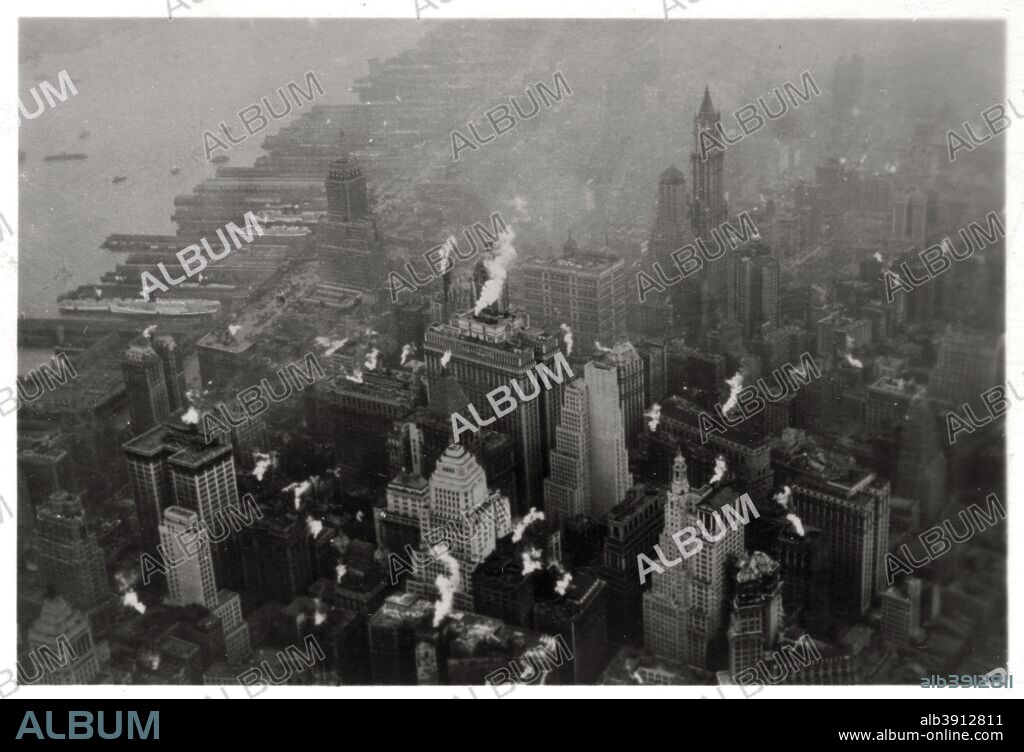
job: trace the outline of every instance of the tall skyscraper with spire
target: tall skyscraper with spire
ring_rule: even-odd
[[[170,412],[175,412],[189,407],[186,395],[187,389],[185,369],[185,364],[179,347],[173,336],[165,334],[153,337],[152,347],[160,359],[164,374]]]
[[[39,616],[28,630],[27,640],[31,653],[31,668],[23,662],[19,662],[19,680],[23,683],[36,683],[48,685],[78,685],[96,682],[102,671],[89,622],[81,612],[75,609],[61,596],[44,600]],[[44,659],[44,647],[65,662],[62,666]]]
[[[728,612],[729,573],[744,553],[744,528],[735,520],[746,520],[753,505],[746,494],[739,496],[731,487],[708,484],[698,489],[690,489],[686,463],[680,452],[673,465],[673,479],[665,507],[665,524],[657,548],[663,571],[652,571],[653,586],[644,598],[644,644],[661,657],[679,661],[702,670],[715,670],[725,663],[725,629]],[[675,540],[692,552],[696,544],[682,535],[685,528],[691,528],[702,546],[684,559]]]
[[[690,155],[693,194],[690,217],[694,234],[706,244],[715,243],[710,231],[719,227],[729,214],[724,189],[724,151],[716,145],[722,144],[720,112],[714,109],[709,90],[706,86],[700,109],[693,119],[693,150]],[[729,313],[727,306],[733,261],[731,251],[727,250],[721,257],[706,263],[701,273],[702,323],[704,329],[715,325]],[[717,232],[718,242],[724,243]]]

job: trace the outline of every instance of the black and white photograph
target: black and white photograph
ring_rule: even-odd
[[[1019,638],[1019,588],[1013,588],[1011,423],[1024,393],[1011,247],[1019,218],[1023,91],[1018,69],[1021,9],[995,3],[785,3],[782,12],[731,0],[661,0],[558,7],[448,0],[339,4],[149,0],[127,4],[20,3],[4,13],[0,246],[7,369],[0,387],[5,467],[0,486],[0,549],[4,558],[0,695],[23,702],[1,722],[6,739],[179,739],[189,710],[149,709],[144,699],[416,698],[913,699],[913,711],[880,701],[885,721],[819,709],[809,721],[815,739],[1003,741]]]

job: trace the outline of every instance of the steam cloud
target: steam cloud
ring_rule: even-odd
[[[644,413],[644,417],[650,418],[648,425],[652,433],[656,431],[660,423],[661,417],[661,407],[660,403],[654,402],[651,407],[650,410]]]
[[[356,367],[351,374],[346,373],[345,378],[350,381],[361,384],[364,383],[363,375],[362,370]]]
[[[262,481],[265,473],[271,467],[276,467],[276,454],[272,452],[268,454],[264,454],[254,450],[252,454],[256,463],[252,473],[258,481]]]
[[[730,386],[730,395],[723,407],[723,414],[727,415],[732,410],[738,406],[738,395],[743,386],[743,377],[742,368],[731,378],[726,380],[726,384]]]
[[[235,337],[242,327],[239,325],[229,325],[228,330],[229,334],[233,337]]]
[[[435,602],[433,622],[433,627],[438,627],[446,616],[451,612],[454,601],[454,597],[461,584],[459,564],[450,554],[446,554],[439,559],[448,567],[448,577],[440,573],[435,580],[435,584],[439,592],[439,600]]]
[[[843,354],[847,362],[852,366],[859,369],[863,368],[863,362],[852,356],[852,350],[854,346],[854,341],[851,335],[846,335],[846,350]]]
[[[374,348],[368,352],[365,357],[364,368],[369,371],[376,371],[379,352],[378,348]]]
[[[560,327],[564,333],[564,339],[566,346],[566,355],[570,356],[572,353],[574,342],[572,330],[568,324],[562,323]]]
[[[521,555],[523,566],[522,575],[526,576],[535,571],[543,570],[544,566],[542,559],[542,551],[536,548],[530,548],[528,551],[524,551]]]
[[[710,484],[720,483],[724,477],[724,476],[727,471],[727,464],[724,456],[720,455],[716,457],[714,474],[709,481]]]
[[[484,261],[484,265],[489,275],[489,279],[484,284],[479,297],[474,307],[474,314],[478,315],[488,306],[498,301],[504,288],[510,265],[516,260],[517,252],[512,244],[515,234],[510,226],[508,233],[501,236],[495,246],[492,256]]]
[[[794,513],[790,511],[789,506],[792,496],[791,488],[788,485],[783,487],[783,490],[774,495],[774,500],[782,506],[787,512],[786,518],[792,525],[798,536],[805,537],[805,531],[801,519]]]
[[[604,346],[598,341],[595,340],[594,345],[597,350],[604,353],[612,352],[612,349]]]
[[[319,536],[322,531],[324,526],[322,521],[316,519],[311,516],[307,516],[306,519],[307,529],[311,537],[316,538]]]
[[[526,529],[530,525],[535,522],[544,520],[545,516],[543,511],[538,511],[535,507],[531,507],[528,513],[522,518],[513,531],[512,542],[516,543],[521,540]]]
[[[446,350],[443,354],[440,360],[440,364],[441,368],[446,368],[452,356],[452,352],[450,350]]]
[[[194,406],[190,406],[188,410],[181,416],[181,421],[186,424],[191,425],[197,424],[199,420],[199,416],[198,412]]]
[[[415,347],[410,344],[405,344],[402,349],[401,356],[401,361],[399,365],[404,366],[408,360],[415,352]]]
[[[151,338],[153,331],[155,331],[157,327],[156,323],[146,327],[142,332],[142,336],[148,339]]]
[[[336,573],[336,580],[338,584],[340,584],[347,572],[347,568],[344,564],[338,563],[335,569]]]
[[[313,479],[309,479],[301,482],[302,483],[293,483],[282,489],[284,492],[293,491],[295,509],[297,510],[301,508],[301,497],[313,487]]]

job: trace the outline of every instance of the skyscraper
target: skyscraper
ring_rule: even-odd
[[[694,234],[706,243],[712,242],[711,233],[728,217],[728,208],[725,198],[723,177],[724,169],[724,150],[716,145],[721,143],[720,128],[720,112],[714,109],[709,90],[706,86],[700,109],[693,119],[693,150],[690,155],[693,195],[690,218]],[[706,328],[716,325],[719,320],[728,314],[728,290],[732,272],[733,254],[729,250],[719,258],[706,264],[700,275],[701,287],[701,323]]]
[[[189,404],[186,396],[187,388],[184,359],[174,337],[170,335],[159,335],[152,338],[152,347],[159,357],[162,365],[166,386],[170,411],[175,412],[187,408]]]
[[[497,540],[511,531],[511,515],[507,499],[489,491],[486,476],[476,459],[461,445],[451,445],[439,461],[430,479],[430,500],[428,508],[420,512],[422,543],[426,552],[435,551],[433,544],[447,543],[450,556],[458,562],[460,583],[455,596],[455,607],[471,610],[473,592],[472,579],[473,571],[495,548]],[[408,585],[409,592],[429,597],[437,596],[435,581],[438,575],[450,576],[448,565],[444,560],[434,559]]]
[[[551,454],[551,475],[545,482],[545,509],[553,525],[561,525],[578,514],[602,518],[625,497],[626,492],[632,485],[632,477],[629,473],[616,367],[603,362],[586,363],[584,378],[573,381],[566,389],[555,446]]]
[[[199,604],[211,610],[218,605],[217,590],[208,538],[199,526],[199,516],[194,512],[181,507],[171,506],[164,510],[162,522],[159,527],[163,549],[167,558],[168,567],[167,580],[168,602],[172,605],[181,607],[191,604]]]
[[[618,343],[600,356],[595,362],[602,362],[615,367],[618,384],[619,400],[626,446],[631,448],[635,447],[643,430],[645,406],[646,376],[644,359],[630,341]]]
[[[195,425],[165,423],[154,427],[124,444],[131,490],[135,505],[143,552],[158,560],[157,546],[161,541],[159,526],[163,519],[164,510],[171,506],[178,506],[196,512],[205,528],[211,531],[224,531],[228,506],[238,507],[238,499],[234,462],[230,445],[207,443]],[[239,580],[234,536],[226,536],[221,542],[212,544],[214,563],[218,584],[222,586],[232,585]],[[220,532],[211,532],[213,538],[220,538]]]
[[[99,658],[88,621],[82,613],[74,608],[61,596],[44,600],[39,616],[28,630],[27,640],[31,653],[32,670],[24,662],[20,662],[19,680],[25,683],[36,683],[48,685],[78,685],[96,682],[101,672]],[[66,663],[59,666],[48,658],[45,651],[51,652]]]
[[[689,200],[686,194],[685,178],[682,172],[673,165],[662,172],[659,178],[655,222],[650,237],[648,250],[660,264],[671,263],[671,253],[686,244],[691,233]]]
[[[321,222],[318,252],[321,274],[324,286],[350,288],[369,292],[382,289],[386,281],[383,269],[383,237],[375,216],[370,209],[365,176],[355,157],[347,155],[331,163],[326,181],[328,212]]]
[[[148,339],[140,338],[129,346],[122,360],[122,371],[125,383],[132,433],[137,435],[149,429],[168,416],[171,410],[164,369],[160,358]]]
[[[748,513],[743,507],[747,495],[741,497],[729,486],[706,485],[698,489],[690,489],[686,462],[680,452],[673,465],[673,479],[665,507],[665,522],[658,546],[659,550],[673,561],[678,549],[673,538],[689,527],[706,531],[700,550],[663,571],[650,573],[652,588],[644,597],[644,644],[659,656],[682,662],[703,670],[713,670],[725,662],[725,630],[728,608],[729,571],[744,553],[744,529],[738,525],[725,525],[721,511],[728,505],[740,520],[746,518]]]
[[[244,584],[247,591],[256,594],[259,602],[289,603],[308,589],[315,579],[315,575],[310,551],[308,526],[298,515],[291,513],[269,514],[239,532],[239,543]]]
[[[57,492],[37,511],[36,544],[40,572],[47,585],[66,598],[72,606],[88,614],[96,626],[98,612],[112,597],[102,550],[97,542],[96,535],[87,525],[80,497],[66,492]],[[108,620],[100,617],[99,624],[105,626]]]
[[[753,339],[763,332],[765,327],[776,328],[780,323],[779,283],[780,267],[778,261],[772,256],[767,246],[760,244],[753,248],[744,249],[734,260],[732,283],[729,298],[733,319],[741,325],[744,338]]]
[[[542,507],[543,479],[547,473],[548,453],[553,445],[565,375],[573,376],[559,348],[560,337],[543,330],[530,328],[527,317],[517,313],[504,312],[499,315],[468,311],[454,315],[450,324],[434,324],[426,331],[424,347],[430,379],[429,386],[432,399],[437,379],[444,373],[455,376],[469,400],[486,420],[490,421],[487,394],[498,387],[512,388],[519,404],[516,408],[493,423],[492,429],[507,434],[515,441],[517,484],[517,514],[524,514],[531,506]],[[547,369],[554,378],[541,371],[550,386],[546,389],[537,375],[538,369]]]
[[[563,324],[570,326],[575,340],[581,346],[589,348],[592,342],[600,341],[608,345],[615,344],[626,332],[626,284],[625,261],[609,254],[575,252],[569,255],[551,258],[537,256],[526,259],[521,265],[526,309],[533,321],[556,332]]]
[[[734,676],[744,669],[751,668],[775,646],[782,631],[783,613],[782,584],[780,577],[780,565],[763,552],[754,551],[741,563],[735,577],[735,593],[733,599],[731,621],[728,632],[729,642],[729,671]]]

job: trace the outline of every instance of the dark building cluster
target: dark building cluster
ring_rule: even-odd
[[[18,414],[19,656],[68,636],[76,657],[38,682],[243,685],[255,677],[273,684],[734,684],[745,672],[777,669],[780,652],[812,644],[815,659],[777,681],[798,684],[917,683],[928,674],[984,674],[1006,662],[1005,529],[996,527],[931,557],[919,536],[993,493],[1003,497],[1005,457],[996,425],[949,443],[945,416],[1003,380],[1002,313],[981,301],[1001,299],[1003,248],[999,242],[918,289],[887,299],[885,276],[918,263],[917,253],[1002,206],[1000,191],[945,159],[942,128],[896,121],[866,83],[872,64],[857,56],[836,60],[825,96],[772,139],[702,154],[700,134],[723,126],[714,79],[693,102],[671,92],[656,101],[674,111],[687,150],[654,171],[612,172],[616,125],[645,69],[626,66],[590,106],[582,77],[572,99],[452,165],[447,138],[470,110],[509,87],[505,60],[529,59],[537,43],[531,24],[445,25],[395,57],[374,61],[352,88],[360,103],[313,106],[262,141],[265,153],[250,167],[226,165],[173,203],[177,235],[111,234],[105,246],[123,258],[102,280],[65,296],[60,318],[21,321],[21,342],[69,354],[78,378],[22,406]],[[175,264],[175,252],[252,212],[265,232],[188,283],[156,296],[183,307],[126,316],[115,301],[137,296],[139,274]],[[579,169],[493,199],[495,182],[477,192],[476,177],[508,169],[501,150],[544,152],[578,130],[587,106],[609,124]],[[742,213],[756,225],[755,235],[662,290],[639,299],[637,276],[675,268],[674,254]],[[504,217],[430,282],[393,300],[388,275],[410,262],[427,276],[423,253],[496,212]],[[743,161],[755,147],[768,153],[766,172]],[[743,390],[755,386],[763,408],[748,411]],[[789,381],[776,399],[788,367],[816,377]],[[722,431],[707,431],[707,416],[727,419]]]

